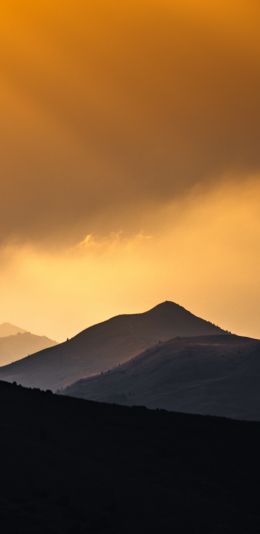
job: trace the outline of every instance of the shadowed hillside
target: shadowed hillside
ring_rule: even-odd
[[[90,376],[106,370],[126,361],[158,342],[168,340],[176,336],[189,336],[214,335],[224,333],[221,329],[208,322],[196,317],[183,308],[171,302],[166,302],[145,313],[139,314],[118,316],[102,323],[89,328],[70,340],[53,348],[44,351],[0,370],[0,379],[17,382],[23,385],[55,390],[70,384],[83,377]]]
[[[130,405],[142,405],[151,408],[161,408],[183,412],[216,415],[243,419],[260,420],[260,341],[228,335],[194,338],[179,338],[158,345],[148,350],[133,360],[107,373],[78,382],[65,390],[66,394],[87,399]]]
[[[190,416],[97,404],[16,387],[6,383],[0,383],[0,402],[2,407],[0,425],[1,484],[0,489],[0,530],[5,534],[134,534],[173,534],[187,534],[260,533],[259,493],[260,471],[259,453],[260,443],[260,426],[256,423],[247,423],[195,416]]]
[[[39,336],[26,332],[24,333],[18,333],[15,335],[11,335],[7,337],[0,337],[0,366],[6,365],[12,362],[16,361],[36,352],[56,345],[56,342],[44,336]]]

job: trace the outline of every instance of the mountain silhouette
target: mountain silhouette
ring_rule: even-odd
[[[1,428],[0,453],[1,458],[0,513],[0,531],[4,534],[67,534],[71,533],[108,534],[170,534],[174,532],[184,534],[198,533],[203,534],[260,534],[259,490],[260,470],[259,454],[260,444],[260,424],[156,411],[99,404],[23,388],[0,382]]]
[[[134,357],[144,350],[159,342],[165,341],[177,336],[219,335],[223,333],[221,329],[211,323],[195,316],[180,306],[172,302],[164,302],[147,312],[138,314],[118,316],[97,325],[90,327],[66,342],[31,356],[11,365],[0,369],[0,380],[14,381],[25,386],[35,387],[54,390],[64,387],[82,378],[103,372]]]
[[[128,405],[141,405],[151,408],[158,408],[182,412],[202,414],[260,421],[260,341],[232,335],[220,335],[192,338],[178,338],[155,346],[125,364],[102,375],[80,381],[65,389],[64,394],[91,400]]]
[[[28,332],[21,333],[19,332],[14,335],[10,335],[6,337],[0,337],[0,366],[3,366],[19,360],[30,354],[32,354],[43,349],[51,347],[57,344],[56,342],[44,336],[39,336],[32,334]]]
[[[18,334],[26,333],[26,330],[25,330],[10,323],[6,322],[1,324],[0,325],[0,338],[5,337],[7,337]]]

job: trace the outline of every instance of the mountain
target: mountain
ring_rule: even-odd
[[[221,335],[192,338],[178,338],[155,346],[129,362],[102,375],[80,381],[65,389],[64,394],[91,400],[128,405],[141,405],[151,408],[160,408],[182,412],[212,415],[252,420],[260,420],[260,341],[231,335]]]
[[[26,333],[26,331],[25,330],[10,323],[4,323],[0,324],[0,338],[5,337],[7,337],[18,334]]]
[[[19,360],[30,354],[32,354],[43,349],[51,347],[57,344],[56,342],[48,338],[43,336],[39,336],[26,332],[24,333],[18,333],[15,335],[11,335],[7,337],[0,337],[0,366],[3,366],[15,361]]]
[[[1,409],[0,432],[1,479],[0,492],[0,531],[6,534],[68,534],[72,533],[105,534],[155,534],[159,533],[204,534],[258,534],[260,530],[259,490],[260,470],[259,454],[260,446],[260,424],[204,417],[98,404],[22,388],[0,382],[0,399]]]
[[[14,381],[25,386],[56,390],[72,383],[83,377],[90,376],[107,370],[130,359],[149,347],[160,341],[168,340],[176,336],[194,336],[223,334],[222,330],[214,325],[195,316],[180,306],[171,302],[166,302],[145,313],[130,315],[121,315],[87,329],[65,343],[61,344],[6,367],[0,369],[0,380]]]

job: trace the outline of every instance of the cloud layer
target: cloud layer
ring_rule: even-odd
[[[146,214],[190,191],[195,184],[215,185],[226,173],[240,180],[243,175],[256,174],[260,167],[259,139],[260,129],[260,46],[258,36],[259,4],[251,0],[207,2],[200,0],[168,1],[98,0],[94,2],[47,0],[37,2],[13,0],[4,7],[0,23],[1,101],[0,151],[1,167],[0,200],[0,240],[5,243],[11,240],[68,243],[78,242],[90,233],[106,234],[114,231],[139,232],[145,224]]]
[[[34,245],[5,247],[2,251],[0,258],[1,269],[0,286],[1,301],[0,322],[7,320],[41,334],[47,333],[56,339],[64,339],[89,325],[119,313],[143,311],[163,300],[172,299],[187,307],[192,311],[228,329],[241,334],[260,337],[259,322],[260,281],[259,277],[260,253],[259,249],[260,231],[259,205],[260,191],[258,178],[253,178],[240,185],[223,185],[196,196],[196,203],[192,197],[181,202],[171,204],[153,219],[154,232],[150,235],[140,234],[130,237],[118,234],[101,239],[93,235],[78,245],[65,250],[50,251],[39,249]]]

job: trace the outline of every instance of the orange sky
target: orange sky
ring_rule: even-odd
[[[119,312],[140,311],[164,299],[172,299],[228,329],[260,337],[259,314],[260,151],[260,76],[259,3],[253,0],[204,1],[200,0],[126,0],[122,3],[110,0],[62,0],[11,0],[2,7],[0,23],[0,153],[1,169],[0,192],[0,288],[1,294],[0,321],[12,321],[32,330],[61,339],[94,322]]]

